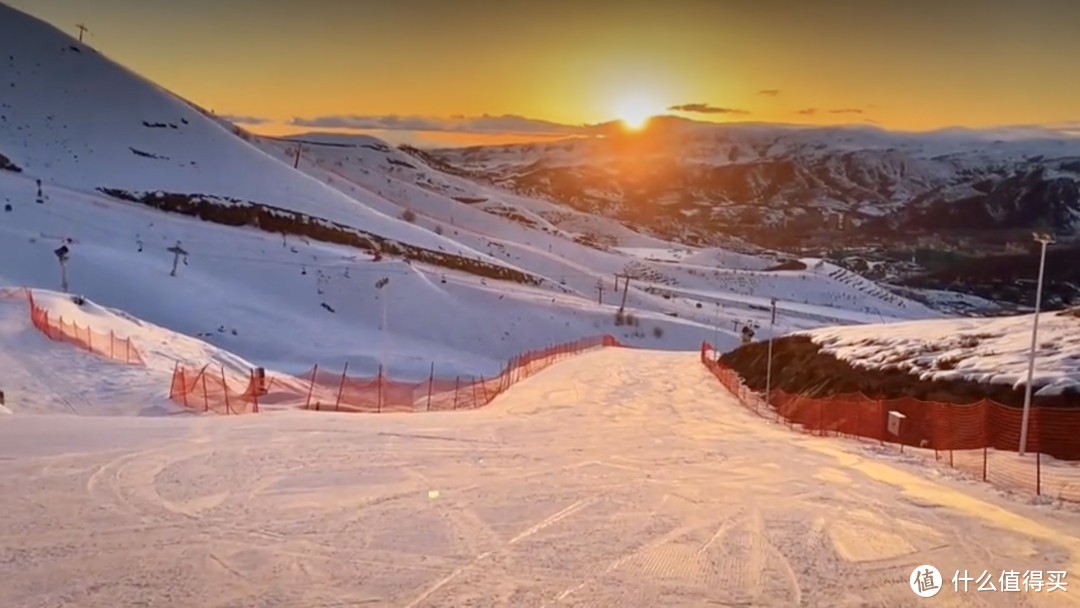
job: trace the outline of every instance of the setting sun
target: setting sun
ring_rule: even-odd
[[[620,101],[616,108],[616,115],[628,129],[637,130],[643,128],[648,122],[651,117],[659,113],[663,107],[649,99],[638,97],[629,97]]]

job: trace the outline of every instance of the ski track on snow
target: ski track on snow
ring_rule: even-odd
[[[1062,510],[1046,524],[1061,534],[1052,539],[1005,528],[983,514],[909,498],[902,486],[851,470],[815,446],[828,440],[801,436],[753,416],[725,395],[692,355],[609,349],[563,362],[517,385],[488,408],[466,412],[376,416],[281,412],[237,418],[175,418],[11,416],[0,422],[0,446],[14,435],[36,434],[35,449],[7,458],[0,486],[0,577],[0,604],[32,608],[68,604],[91,608],[160,603],[227,608],[255,605],[534,606],[844,606],[913,604],[907,578],[914,566],[932,562],[941,570],[1068,569],[1080,554],[1078,514]],[[940,594],[945,605],[1031,606],[1064,605],[1067,594],[957,595],[950,588]],[[942,490],[970,501],[993,500],[1027,521],[1041,521],[1047,513],[983,491],[981,498],[960,485]],[[77,437],[95,439],[82,447]]]

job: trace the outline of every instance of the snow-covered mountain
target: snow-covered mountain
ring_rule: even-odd
[[[393,375],[425,375],[434,361],[442,374],[488,374],[519,351],[605,332],[633,344],[666,349],[694,349],[706,335],[732,346],[737,323],[766,323],[768,297],[792,304],[777,330],[856,322],[853,318],[912,319],[942,316],[936,310],[868,283],[837,278],[834,267],[809,263],[796,270],[781,256],[747,246],[742,254],[718,248],[686,248],[637,233],[618,222],[480,184],[429,165],[422,159],[373,139],[315,135],[288,140],[261,138],[244,132],[134,74],[49,25],[0,6],[0,60],[4,61],[0,145],[8,169],[0,171],[0,228],[0,284],[56,289],[61,285],[54,248],[68,246],[70,290],[164,328],[203,339],[254,364],[295,372],[318,362],[368,374],[384,363]],[[170,275],[177,243],[185,253],[175,277]],[[630,276],[631,286],[615,288],[616,275]],[[624,304],[631,318],[615,314]]]
[[[252,136],[136,76],[45,24],[0,5],[0,446],[0,538],[0,606],[239,606],[545,604],[692,605],[768,602],[792,605],[904,605],[912,591],[897,571],[920,551],[932,551],[939,563],[1054,573],[1080,529],[1062,509],[980,490],[935,464],[938,454],[911,446],[893,458],[883,444],[798,435],[744,410],[701,365],[698,348],[704,339],[726,350],[737,342],[737,325],[754,322],[766,336],[775,298],[778,334],[827,326],[944,318],[940,312],[824,260],[783,255],[728,236],[720,246],[695,247],[646,236],[619,221],[481,183],[423,151],[393,149],[375,138],[312,135],[284,140]],[[611,334],[635,348],[607,348],[553,365],[477,410],[369,415],[293,410],[297,402],[269,399],[255,415],[208,419],[166,397],[177,366],[208,368],[242,387],[256,365],[274,379],[311,368],[410,380],[488,375],[521,351],[596,334]],[[1013,491],[1076,500],[1079,475],[1071,463],[983,449],[955,451],[956,466]],[[45,337],[27,318],[27,299],[24,285],[51,319],[96,329],[93,351],[105,354],[100,337],[135,345],[143,365],[127,365]],[[1020,365],[1024,319],[995,324],[971,366]],[[863,355],[867,335],[900,355],[922,355],[918,325],[889,340],[890,325],[857,332],[826,331],[835,345]],[[927,334],[976,333],[976,325],[946,318]],[[923,299],[984,305],[973,297],[911,289]],[[1075,359],[1061,348],[1054,369],[1076,383]],[[797,372],[777,366],[777,381]]]
[[[868,127],[814,128],[756,124],[710,125],[660,117],[644,132],[546,143],[436,150],[429,153],[446,164],[524,194],[565,201],[578,209],[625,220],[661,236],[707,242],[717,234],[739,234],[756,241],[776,245],[823,234],[832,236],[847,231],[877,238],[917,234],[1028,229],[1042,224],[1064,234],[1080,233],[1080,138],[1033,130],[971,131],[954,129],[930,133],[896,133]]]

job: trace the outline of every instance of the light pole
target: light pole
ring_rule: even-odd
[[[382,291],[388,284],[391,278],[385,277],[375,282],[375,287],[381,291],[382,306],[381,335],[381,361],[382,373],[386,374],[387,354],[387,308],[388,290]]]
[[[1041,296],[1044,274],[1047,245],[1054,242],[1052,235],[1044,233],[1034,233],[1034,239],[1041,244],[1040,262],[1037,285],[1035,312],[1033,318],[1032,334],[1026,384],[1019,447],[1018,452],[1020,456],[1026,455],[1027,439],[1029,425],[1033,375],[1037,343],[1039,314],[1041,306]]]
[[[718,348],[718,336],[720,320],[720,316],[719,313],[720,309],[720,305],[719,301],[715,301],[714,325],[714,329],[713,336],[714,338],[712,346],[714,349]]]
[[[769,397],[771,387],[772,365],[773,340],[774,334],[774,329],[776,318],[776,308],[777,302],[776,298],[771,298],[771,305],[770,332],[768,343],[767,352],[767,371],[765,393],[765,399],[767,406],[771,403]]]

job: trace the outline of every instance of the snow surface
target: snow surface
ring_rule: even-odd
[[[121,364],[86,352],[68,343],[51,341],[30,324],[28,304],[22,295],[0,297],[0,387],[5,393],[7,414],[76,414],[84,416],[157,415],[178,413],[180,408],[168,401],[168,390],[174,366],[200,367],[209,364],[221,369],[229,380],[240,385],[244,384],[252,367],[251,363],[199,340],[158,327],[124,313],[103,308],[88,300],[79,307],[65,294],[34,290],[35,304],[48,310],[51,318],[108,333],[112,331],[120,339],[131,337],[145,360],[146,366]]]
[[[825,351],[860,367],[900,369],[929,380],[968,380],[985,383],[1008,384],[1019,389],[1026,384],[1034,314],[986,319],[957,319],[823,328],[804,332]],[[1080,389],[1080,318],[1076,312],[1040,313],[1036,365],[1032,385],[1039,388],[1037,395],[1059,394],[1066,389]]]
[[[506,605],[700,606],[709,604],[838,606],[911,604],[908,576],[914,566],[929,561],[946,573],[959,569],[1075,570],[1080,522],[1077,512],[1018,504],[985,487],[933,476],[913,463],[868,458],[864,448],[794,433],[753,416],[722,392],[693,354],[608,349],[563,362],[517,385],[488,408],[466,412],[373,416],[287,411],[227,418],[198,416],[136,417],[8,416],[0,420],[0,513],[0,605],[29,607],[68,604],[87,608],[158,604],[211,607],[357,605],[431,606]],[[1069,596],[1045,593],[1030,600],[1048,607]]]
[[[54,187],[47,204],[19,203],[0,225],[0,284],[56,289],[60,272],[52,252],[66,237],[74,240],[69,268],[71,291],[180,333],[203,338],[262,366],[296,373],[319,363],[339,368],[347,359],[357,374],[373,373],[382,361],[396,378],[427,375],[432,360],[446,376],[496,373],[506,359],[524,350],[601,333],[672,348],[692,349],[711,328],[692,321],[641,310],[641,328],[615,328],[614,315],[618,301],[609,294],[605,305],[557,290],[482,280],[476,276],[391,259],[376,263],[359,250],[290,238],[227,227],[155,211],[93,195]],[[0,193],[18,201],[33,195],[33,182],[20,176],[0,175]],[[169,276],[173,255],[165,250],[179,239],[189,253],[187,265],[180,265],[176,278]],[[376,289],[375,282],[387,276],[392,280],[384,290]],[[652,334],[656,326],[664,334],[659,339]],[[335,312],[322,308],[325,301]]]

